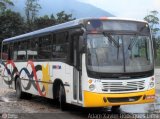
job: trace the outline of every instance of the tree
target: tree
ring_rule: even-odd
[[[145,17],[144,16],[144,20],[146,20],[149,24],[152,31],[153,36],[155,36],[158,31],[160,30],[157,26],[158,24],[159,26],[159,18],[157,17],[158,15],[158,11],[154,10],[155,11],[151,11],[150,14]]]
[[[26,0],[25,6],[26,5],[25,9],[25,13],[27,21],[28,27],[28,31],[33,30],[34,30],[34,24],[33,24],[36,18],[38,13],[41,8],[40,4],[38,4],[38,0]]]
[[[3,39],[11,37],[22,34],[26,31],[25,30],[24,20],[19,13],[14,12],[10,10],[7,10],[3,12],[0,16],[0,22],[1,20],[0,24],[1,28],[0,26],[0,41],[5,40]]]
[[[48,15],[44,15],[46,16],[40,17],[35,19],[34,23],[35,25],[35,29],[40,29],[51,26],[56,24],[56,20],[52,14],[50,18]]]
[[[63,11],[60,12],[56,14],[57,16],[56,24],[57,22],[57,24],[62,23],[73,20],[76,18],[72,18],[72,14],[67,14]]]
[[[10,0],[0,0],[0,13],[4,12],[6,9],[8,4],[9,5],[13,6],[14,5],[12,1]]]
[[[155,45],[154,43],[155,47],[155,51],[154,52],[156,57],[155,61],[156,65],[160,65],[160,39],[157,37],[156,36],[159,30],[160,30],[158,26],[159,24],[158,11],[154,10],[155,11],[150,11],[149,16],[148,14],[145,18],[144,16],[144,20],[145,20],[149,23],[152,33],[153,39],[155,42],[154,41]]]
[[[72,18],[72,14],[67,14],[63,11],[56,14],[58,15],[54,16],[52,13],[50,17],[47,15],[46,15],[42,17],[36,18],[34,22],[35,29],[39,29],[51,26],[62,23],[73,20],[76,18]]]

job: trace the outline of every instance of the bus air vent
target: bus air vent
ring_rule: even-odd
[[[102,81],[102,91],[114,93],[127,92],[140,91],[144,89],[145,87],[145,80],[140,80],[142,81],[130,81],[120,82],[121,81],[113,82],[112,81],[110,82],[106,81],[108,82]]]

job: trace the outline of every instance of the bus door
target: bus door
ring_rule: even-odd
[[[72,39],[73,43],[73,67],[74,65],[73,72],[73,99],[78,103],[80,103],[82,100],[82,92],[81,79],[82,73],[81,68],[81,64],[82,58],[80,57],[82,57],[80,52],[79,49],[79,41],[80,37],[79,35],[75,35],[74,37],[73,35],[73,41]]]

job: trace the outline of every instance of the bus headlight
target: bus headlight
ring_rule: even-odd
[[[95,89],[95,85],[93,84],[92,83],[89,87],[89,90],[92,91]]]
[[[149,83],[149,87],[147,88],[151,89],[155,87],[155,78],[153,77],[151,77]]]
[[[150,82],[149,85],[150,88],[153,88],[154,86],[154,82]]]

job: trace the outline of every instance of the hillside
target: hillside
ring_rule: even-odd
[[[42,8],[39,12],[39,16],[43,16],[43,15],[47,14],[49,15],[53,13],[54,14],[63,10],[67,13],[72,14],[74,15],[72,16],[76,18],[89,17],[96,17],[109,16],[107,17],[115,16],[110,13],[94,6],[89,4],[83,3],[77,0],[39,0],[39,2]],[[23,15],[24,15],[25,11],[25,1],[27,0],[13,0],[13,1],[15,5],[12,9],[19,12]]]

